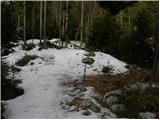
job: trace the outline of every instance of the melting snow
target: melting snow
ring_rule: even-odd
[[[23,67],[21,67],[22,71],[15,76],[22,79],[22,83],[20,84],[24,89],[25,93],[17,98],[6,101],[7,105],[5,116],[8,118],[36,118],[83,118],[96,118],[99,116],[96,114],[92,114],[88,116],[84,116],[79,112],[68,112],[63,109],[60,104],[60,101],[65,94],[65,87],[61,86],[61,82],[68,82],[77,79],[82,79],[84,66],[81,60],[86,56],[84,55],[85,51],[84,50],[70,49],[69,48],[57,50],[58,49],[49,49],[38,51],[38,46],[30,51],[26,51],[22,50],[20,46],[14,48],[17,52],[12,53],[5,57],[9,64],[14,64],[18,60],[24,56],[25,54],[30,55],[37,55],[40,57],[34,60],[33,59],[34,64],[32,65],[29,64]],[[95,61],[92,66],[87,66],[87,75],[101,73],[102,66],[107,64],[108,60],[112,66],[113,64],[115,71],[113,73],[124,72],[128,70],[123,66],[127,65],[125,63],[107,54],[100,52],[95,52],[97,56],[93,57]],[[34,40],[34,43],[38,43],[39,40]],[[97,69],[97,71],[94,70]]]

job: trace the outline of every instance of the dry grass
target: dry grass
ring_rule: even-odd
[[[26,55],[15,63],[17,64],[15,65],[19,66],[23,66],[27,65],[30,61],[31,60],[33,60],[39,57],[35,55]]]
[[[85,85],[87,86],[91,86],[95,87],[96,90],[102,95],[103,95],[107,92],[112,90],[119,89],[132,84],[139,82],[145,82],[152,81],[151,78],[151,72],[146,70],[142,70],[138,68],[135,68],[131,69],[128,73],[113,75],[106,75],[108,76],[100,75],[95,75],[87,76],[85,81]]]

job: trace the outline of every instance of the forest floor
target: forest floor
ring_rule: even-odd
[[[21,46],[19,46],[14,48],[15,52],[5,56],[6,60],[11,65],[16,63],[20,59],[26,55],[35,55],[39,57],[31,61],[25,66],[16,66],[22,69],[21,71],[15,75],[15,77],[22,80],[22,84],[18,84],[24,89],[24,94],[20,96],[10,100],[5,101],[6,105],[5,104],[6,109],[4,114],[5,118],[14,118],[12,119],[21,118],[53,118],[89,118],[99,118],[97,113],[92,114],[88,116],[82,115],[82,112],[69,112],[63,109],[61,105],[62,100],[66,94],[67,90],[71,89],[66,85],[70,82],[73,82],[74,80],[78,80],[83,78],[84,65],[81,61],[84,56],[85,51],[71,48],[59,49],[60,50],[50,48],[39,51],[37,46],[33,49],[29,51],[22,50]],[[114,74],[121,72],[122,73],[128,71],[124,66],[127,64],[107,54],[100,52],[95,52],[96,55],[92,58],[96,61],[90,66],[87,66],[87,71],[86,75],[101,74],[101,70],[103,65],[107,65],[108,61],[114,68]],[[33,40],[38,44],[39,40]]]

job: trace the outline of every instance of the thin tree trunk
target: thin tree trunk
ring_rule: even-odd
[[[96,8],[96,2],[95,0],[95,5],[91,13],[90,18],[90,30],[92,26],[93,25],[92,18],[94,12]]]
[[[123,27],[123,12],[121,10],[121,30]]]
[[[26,47],[26,2],[24,0],[24,44]]]
[[[44,1],[44,47],[46,50],[46,2],[48,1]]]
[[[40,1],[40,45],[42,45],[42,7],[43,5],[42,1]]]
[[[81,29],[80,42],[82,48],[83,35],[83,23],[84,11],[84,4],[82,0],[81,7]]]
[[[17,32],[19,35],[20,25],[20,15],[18,15],[18,19],[17,26]]]
[[[129,16],[129,22],[128,20],[129,24],[129,33],[131,28],[131,24],[130,20],[131,22],[130,15],[130,8],[128,8]]]
[[[86,68],[87,64],[85,64],[84,69],[84,74],[83,79],[81,83],[81,91],[84,91],[85,89],[85,80],[86,72]]]
[[[61,5],[61,1],[59,1],[59,37],[61,41],[62,37],[62,24],[61,26],[62,23],[62,19],[61,21],[62,17],[61,15],[63,14],[60,12],[62,12],[61,8],[62,10]]]
[[[157,43],[156,47],[156,51],[155,55],[154,60],[152,71],[153,75],[153,80],[158,81],[159,81],[159,46]]]
[[[65,27],[65,32],[66,42],[68,42],[68,0],[66,2],[66,14]]]
[[[63,13],[62,18],[63,16],[62,25],[62,49],[63,47],[64,36],[65,28],[65,11],[63,11],[62,15]]]
[[[33,42],[34,36],[34,23],[35,11],[35,5],[33,4],[32,17],[32,42],[34,45],[34,40]]]
[[[79,24],[77,31],[75,39],[75,41],[77,41],[78,35],[80,29],[80,25]]]

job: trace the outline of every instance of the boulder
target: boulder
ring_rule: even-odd
[[[106,98],[105,102],[107,105],[111,105],[119,103],[119,98],[116,96],[111,96],[107,98]]]
[[[117,113],[121,112],[126,111],[126,109],[124,105],[122,104],[115,104],[111,106],[111,110],[115,113]]]
[[[105,101],[108,97],[113,96],[121,96],[122,94],[122,90],[118,89],[116,90],[114,90],[110,92],[108,92],[104,95],[103,100]]]
[[[139,112],[139,117],[142,119],[154,119],[155,118],[155,114],[154,114],[150,112],[141,112],[140,114]]]

